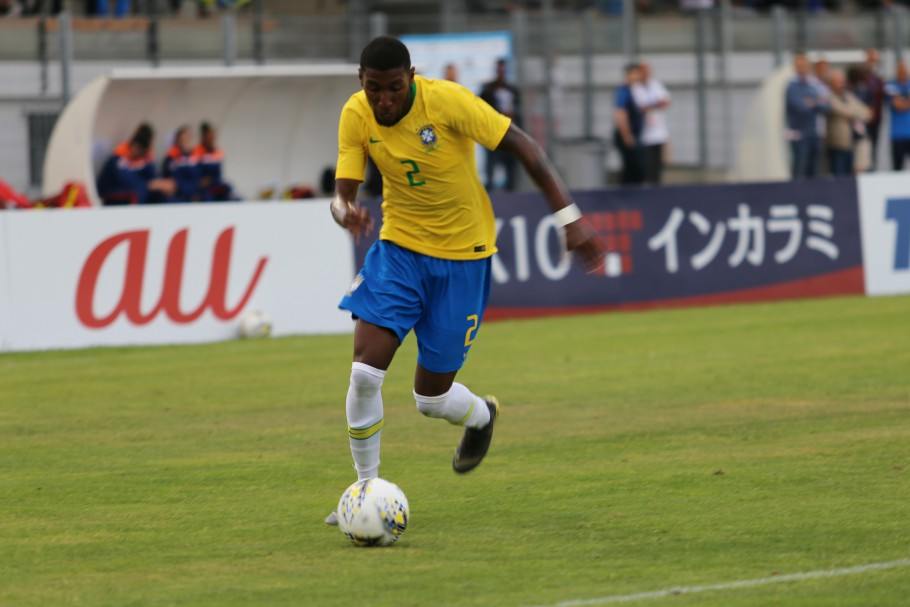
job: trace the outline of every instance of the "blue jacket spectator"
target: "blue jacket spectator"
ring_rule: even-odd
[[[805,54],[797,54],[794,58],[794,68],[797,74],[789,83],[786,90],[786,117],[787,137],[790,141],[792,157],[791,172],[793,178],[814,177],[819,173],[820,141],[820,121],[829,108],[826,87],[809,73],[810,66]]]
[[[173,197],[173,202],[189,202],[202,200],[199,186],[201,177],[198,162],[191,145],[189,128],[184,126],[178,129],[174,137],[174,143],[169,150],[163,163],[162,172],[164,177],[173,179],[175,183],[175,193]]]
[[[217,146],[217,133],[215,128],[205,121],[200,128],[200,136],[201,142],[194,150],[193,155],[197,163],[200,176],[199,184],[202,200],[207,201],[228,201],[232,199],[232,188],[230,184],[223,180],[222,171],[224,156],[223,150]]]
[[[154,133],[150,125],[143,123],[136,130],[129,141],[120,144],[104,164],[96,182],[98,193],[105,205],[140,204],[152,202],[164,202],[173,192],[173,181],[168,179],[158,179],[153,156],[151,152]]]
[[[626,184],[642,184],[645,178],[644,167],[644,149],[641,142],[641,135],[644,123],[644,114],[636,103],[632,90],[633,85],[642,82],[642,73],[639,64],[630,64],[625,67],[625,83],[617,89],[614,101],[614,143],[620,152],[622,160],[621,183]]]
[[[887,83],[885,87],[885,93],[887,97],[891,118],[890,136],[891,140],[892,169],[898,171],[903,169],[906,156],[910,154],[910,75],[906,63],[900,62],[897,67],[897,75],[896,79]]]

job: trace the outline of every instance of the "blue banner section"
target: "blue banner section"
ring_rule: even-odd
[[[563,252],[562,231],[555,224],[545,202],[537,192],[495,196],[498,253],[493,261],[493,288],[489,307],[509,315],[552,311],[669,304],[692,299],[709,302],[863,292],[856,181],[852,178],[781,183],[614,189],[574,193],[577,203],[610,247],[602,271],[588,275],[579,259]],[[357,249],[358,262],[362,261],[369,242],[361,242]],[[367,203],[379,218],[378,203]]]

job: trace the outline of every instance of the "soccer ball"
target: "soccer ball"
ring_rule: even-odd
[[[341,497],[336,511],[340,529],[356,546],[388,546],[394,543],[406,530],[409,518],[409,507],[407,499],[401,489],[394,484],[381,478],[374,478],[359,481],[348,487]]]
[[[246,314],[242,320],[239,331],[242,338],[258,338],[270,336],[272,329],[272,323],[270,317],[264,312],[257,309]]]

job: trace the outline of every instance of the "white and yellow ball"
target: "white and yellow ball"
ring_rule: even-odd
[[[400,488],[388,481],[378,478],[357,481],[345,490],[339,501],[336,512],[341,530],[356,546],[388,546],[397,541],[407,528],[410,513],[407,498]]]
[[[271,336],[272,328],[272,322],[269,316],[264,312],[260,310],[255,310],[248,312],[243,318],[239,330],[240,336],[244,338],[261,338]]]

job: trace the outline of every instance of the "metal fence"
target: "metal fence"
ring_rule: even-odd
[[[484,3],[488,10],[452,10],[472,7],[478,3],[441,1],[435,9],[407,13],[371,11],[366,0],[347,0],[345,13],[271,14],[261,0],[251,1],[244,10],[226,10],[207,19],[171,16],[163,8],[163,1],[145,0],[143,13],[122,19],[78,18],[69,13],[0,21],[0,60],[34,61],[43,74],[40,95],[48,92],[48,65],[59,65],[63,100],[70,96],[69,72],[73,61],[127,61],[155,65],[186,62],[218,64],[353,61],[371,36],[387,33],[391,35],[499,31],[511,31],[514,41],[518,83],[531,109],[532,133],[551,150],[567,141],[605,141],[610,129],[610,95],[620,79],[622,63],[638,57],[663,57],[662,74],[672,93],[687,101],[684,110],[676,109],[675,131],[680,135],[674,164],[729,169],[737,121],[748,95],[774,66],[783,64],[796,49],[826,52],[873,47],[887,51],[888,66],[901,59],[908,41],[907,10],[899,4],[869,10],[858,4],[833,4],[830,12],[809,12],[807,3],[794,3],[794,8],[755,2],[752,9],[723,0],[710,8],[693,11],[670,10],[675,3],[654,4],[648,15],[637,9],[641,0],[518,3],[528,8],[497,10],[497,3]],[[553,90],[563,86],[564,108],[554,102]]]
[[[245,10],[225,10],[206,19],[174,16],[160,8],[165,0],[146,0],[144,12],[119,19],[82,16],[65,10],[74,59],[83,60],[124,60],[157,62],[183,60],[278,62],[306,60],[355,60],[364,42],[377,33],[397,35],[510,30],[526,34],[527,54],[538,55],[548,49],[563,54],[613,54],[694,53],[699,42],[693,34],[695,14],[706,13],[705,45],[718,48],[722,35],[728,35],[731,51],[781,53],[798,48],[820,50],[873,47],[901,52],[908,41],[906,10],[900,3],[873,10],[848,10],[812,13],[802,9],[791,10],[778,3],[765,12],[734,6],[725,0],[710,9],[643,14],[635,11],[635,0],[616,0],[619,12],[607,9],[615,4],[604,2],[570,3],[605,7],[580,10],[554,9],[551,2],[542,2],[540,9],[464,13],[454,16],[443,11],[397,14],[368,11],[365,2],[350,0],[347,13],[269,14],[260,0],[248,3]],[[27,18],[0,20],[0,60],[56,59],[62,55],[63,19],[47,13]],[[589,41],[582,34],[586,23],[593,29]]]

